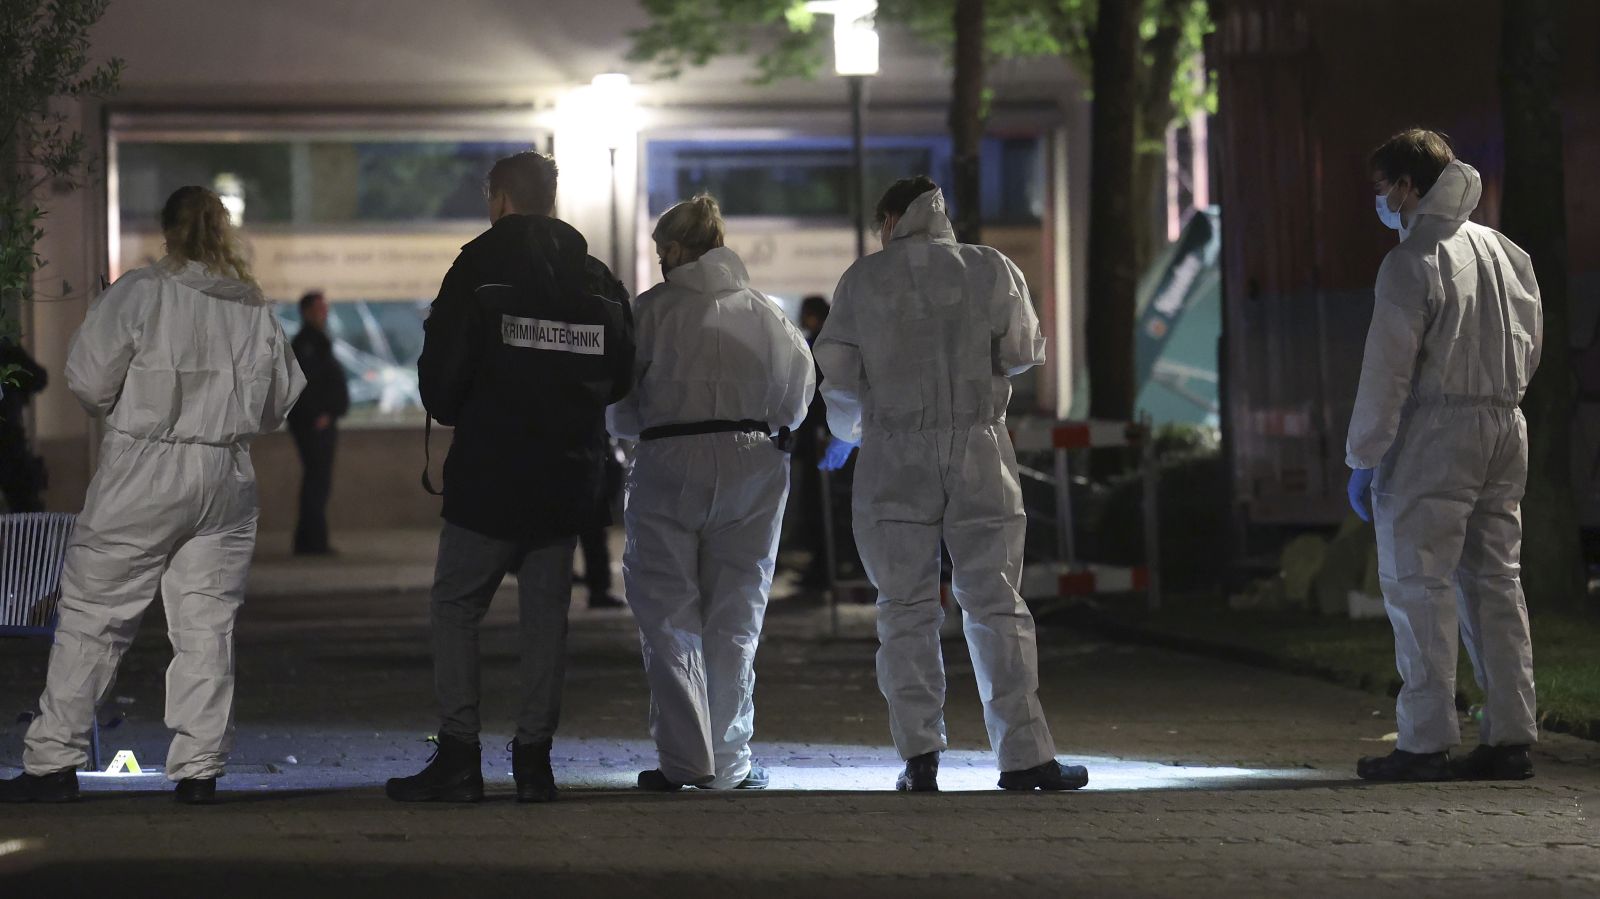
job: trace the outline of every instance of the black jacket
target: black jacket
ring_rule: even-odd
[[[292,351],[306,378],[306,386],[287,417],[291,428],[301,429],[313,427],[316,419],[323,415],[329,415],[336,419],[348,413],[349,397],[345,372],[335,356],[332,341],[322,329],[305,323],[291,342]]]
[[[588,256],[584,238],[569,225],[547,216],[508,215],[464,248],[446,277],[425,324],[424,348],[418,364],[422,400],[431,418],[456,429],[444,468],[443,518],[452,523],[488,536],[538,545],[611,523],[605,488],[605,462],[610,448],[603,418],[607,406],[623,398],[631,388],[635,348],[632,317],[624,288],[602,264]]]
[[[12,340],[0,338],[0,372],[11,366],[18,367],[11,377],[16,383],[10,384],[0,383],[0,426],[10,425],[20,428],[22,411],[29,400],[44,389],[48,381],[46,370],[35,361],[20,344]]]

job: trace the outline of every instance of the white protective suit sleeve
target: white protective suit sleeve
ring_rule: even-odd
[[[105,417],[115,408],[131,361],[135,355],[155,283],[153,279],[141,272],[120,279],[92,302],[83,323],[72,339],[66,365],[66,384],[83,406],[95,417]]]
[[[1347,439],[1347,465],[1353,469],[1376,469],[1392,446],[1398,432],[1402,410],[1411,393],[1419,353],[1435,300],[1431,278],[1424,260],[1393,251],[1385,259],[1378,272],[1374,310],[1365,347],[1359,385]]]
[[[273,331],[271,342],[273,349],[273,374],[263,411],[260,433],[264,434],[274,432],[284,425],[289,412],[307,384],[304,374],[293,354],[290,342],[275,316],[270,316],[268,320]]]
[[[1544,326],[1542,310],[1542,297],[1531,259],[1525,251],[1502,235],[1496,234],[1502,249],[1513,262],[1509,274],[1516,278],[1521,286],[1533,299],[1533,318],[1532,349],[1527,374],[1530,380],[1537,370],[1542,357],[1544,337]]]
[[[812,354],[803,334],[773,306],[773,332],[774,355],[772,359],[774,389],[780,391],[780,396],[773,398],[772,407],[777,413],[769,423],[773,429],[788,428],[792,430],[798,429],[805,419],[816,390],[816,369]]]
[[[852,290],[852,275],[848,271],[838,284],[830,314],[812,350],[817,365],[822,371],[821,391],[826,402],[829,431],[837,437],[859,445],[862,438],[862,389],[865,382],[865,367],[862,359],[854,306],[859,299]]]
[[[995,341],[996,373],[1008,377],[1014,377],[1045,362],[1046,341],[1033,308],[1024,276],[1012,260],[1002,258],[1005,262],[996,291],[996,304],[991,313],[992,331]]]

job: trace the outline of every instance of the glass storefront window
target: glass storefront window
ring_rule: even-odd
[[[327,133],[284,135],[262,132],[221,140],[210,137],[187,139],[183,133],[118,136],[115,141],[118,241],[113,275],[154,261],[162,252],[157,218],[167,195],[180,186],[197,183],[219,191],[238,217],[250,246],[255,275],[291,336],[300,328],[297,300],[306,290],[322,289],[330,300],[330,335],[345,372],[352,402],[349,425],[415,424],[422,416],[416,373],[426,309],[460,247],[485,227],[487,211],[482,191],[483,178],[497,158],[547,143],[538,135],[525,140],[426,137],[401,131],[380,136]]]

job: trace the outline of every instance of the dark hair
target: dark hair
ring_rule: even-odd
[[[534,151],[525,151],[498,160],[489,173],[486,186],[488,197],[504,193],[517,213],[547,215],[554,209],[559,170],[553,157]]]
[[[303,316],[318,300],[326,298],[323,290],[311,290],[303,294],[299,301],[298,306],[300,312]]]
[[[1448,138],[1444,133],[1418,128],[1412,128],[1396,134],[1372,152],[1369,162],[1370,171],[1391,183],[1408,176],[1419,195],[1426,195],[1447,165],[1456,159]]]
[[[801,303],[800,314],[802,319],[809,316],[824,320],[828,317],[830,310],[830,305],[825,297],[818,295],[811,295],[803,298]]]
[[[881,227],[889,216],[902,216],[913,201],[924,194],[938,189],[938,185],[926,175],[917,175],[898,180],[883,194],[876,207],[876,223]]]

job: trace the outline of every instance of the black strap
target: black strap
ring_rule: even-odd
[[[666,438],[725,433],[760,433],[769,435],[772,433],[768,423],[755,420],[710,420],[699,422],[658,426],[645,429],[640,436],[641,441],[651,441]]]
[[[421,483],[427,493],[436,496],[443,496],[443,491],[435,489],[431,479],[430,471],[431,465],[431,415],[425,414],[424,443],[425,459],[425,465],[421,475]]]
[[[713,420],[693,423],[659,426],[644,430],[640,436],[640,441],[651,441],[665,438],[724,433],[758,433],[768,435],[777,449],[785,453],[792,453],[794,446],[794,437],[790,428],[784,426],[775,435],[767,422],[755,420]]]

